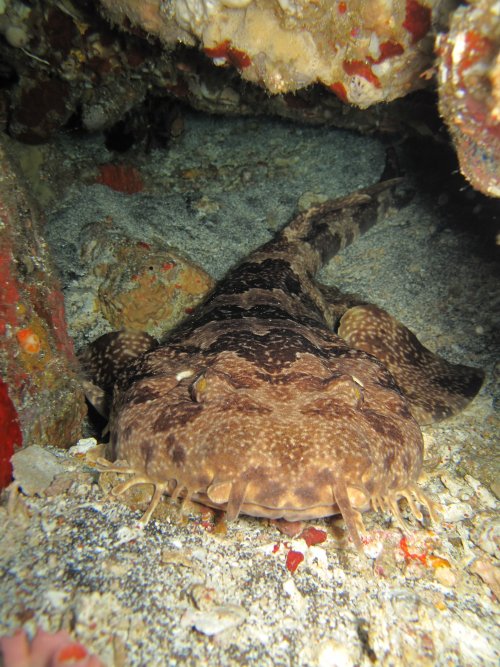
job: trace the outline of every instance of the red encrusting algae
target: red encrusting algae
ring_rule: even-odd
[[[299,551],[290,550],[287,555],[286,562],[286,566],[288,570],[293,574],[297,569],[300,564],[304,559],[304,554]]]
[[[348,102],[348,98],[346,88],[342,82],[339,81],[334,83],[329,86],[330,90],[342,101],[346,103]]]
[[[431,9],[422,5],[421,3],[416,0],[407,0],[406,7],[405,19],[402,25],[411,35],[411,41],[414,43],[420,40],[429,32],[431,25]]]
[[[224,59],[236,68],[241,69],[248,67],[252,64],[251,58],[243,51],[233,47],[230,40],[226,40],[214,47],[208,47],[204,49],[206,55],[214,59],[219,58]]]
[[[398,42],[393,40],[389,40],[380,44],[380,55],[376,60],[369,55],[367,59],[373,64],[379,64],[385,61],[386,59],[400,55],[404,53],[404,47]]]
[[[346,73],[351,76],[359,76],[365,79],[377,88],[381,87],[380,79],[372,72],[371,67],[368,63],[360,60],[343,61],[343,68]]]
[[[10,461],[12,456],[22,445],[22,434],[16,409],[9,395],[7,386],[0,378],[0,430],[3,443],[0,449],[0,488],[5,488],[10,482],[12,478],[12,466]]]
[[[144,184],[141,176],[138,170],[130,165],[122,164],[116,164],[108,163],[99,166],[99,174],[96,180],[97,183],[104,185],[116,191],[126,194],[134,194],[140,192],[144,189]]]
[[[325,542],[327,538],[327,534],[325,531],[318,529],[313,526],[308,526],[300,535],[300,539],[303,539],[306,543],[308,547]]]
[[[405,560],[416,560],[420,561],[423,565],[427,565],[427,554],[425,553],[420,554],[412,553],[409,550],[408,542],[406,537],[402,537],[399,544],[400,548],[404,554]]]

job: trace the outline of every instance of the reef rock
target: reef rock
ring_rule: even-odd
[[[449,32],[440,36],[437,41],[437,49],[439,56],[439,109],[449,128],[457,151],[462,172],[475,188],[491,196],[500,197],[500,6],[497,0],[477,0],[469,6],[460,7],[453,15]]]
[[[104,262],[96,266],[96,272],[103,281],[99,284],[97,302],[101,312],[114,329],[125,328],[130,331],[146,331],[152,335],[161,336],[174,327],[189,314],[213,286],[213,279],[199,267],[184,258],[171,248],[157,247],[150,243],[124,239],[113,245],[113,256],[109,263]]]
[[[377,102],[388,102],[426,84],[421,75],[432,62],[433,39],[432,32],[442,17],[443,7],[450,4],[444,0],[352,0],[348,2],[324,0],[175,0],[171,2],[127,0],[100,0],[113,20],[123,26],[127,21],[160,38],[163,44],[171,46],[179,42],[190,45],[199,45],[217,66],[231,65],[238,69],[243,78],[263,86],[272,94],[291,92],[317,82],[329,88],[343,101],[365,108]]]
[[[72,343],[67,334],[62,293],[54,273],[42,235],[40,214],[23,185],[21,176],[9,156],[6,142],[0,139],[0,281],[0,365],[2,377],[0,384],[0,488],[8,484],[11,476],[10,458],[16,449],[29,444],[67,446],[79,437],[81,424],[86,411],[84,400],[75,372],[76,365]]]
[[[474,187],[491,196],[499,196],[500,151],[499,147],[500,27],[497,0],[475,0],[467,5],[456,0],[263,0],[101,0],[97,4],[33,0],[29,5],[16,0],[6,0],[0,4],[0,57],[4,84],[0,89],[0,128],[26,143],[42,143],[63,127],[81,127],[90,132],[102,131],[132,143],[143,142],[147,148],[166,145],[178,133],[179,102],[209,113],[275,115],[303,122],[332,125],[364,132],[394,132],[443,138],[436,126],[434,89],[436,72],[439,80],[440,111],[450,129],[463,173]],[[433,92],[408,97],[408,93],[425,88]]]

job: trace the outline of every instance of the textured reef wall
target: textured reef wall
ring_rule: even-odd
[[[203,111],[233,114],[272,114],[314,123],[325,123],[368,131],[376,129],[399,131],[408,126],[414,106],[374,105],[365,110],[345,104],[348,80],[361,106],[370,104],[368,99],[388,99],[396,94],[376,79],[383,69],[385,82],[389,64],[400,69],[409,57],[396,42],[373,35],[371,47],[361,38],[355,40],[352,52],[345,58],[350,75],[341,67],[340,79],[332,78],[332,87],[298,88],[319,78],[310,64],[307,77],[294,81],[295,92],[270,95],[264,87],[252,85],[240,77],[256,72],[255,66],[246,66],[249,57],[227,42],[205,48],[180,46],[180,36],[184,34],[184,43],[194,44],[196,38],[179,29],[174,33],[167,18],[159,13],[159,3],[129,3],[110,8],[105,20],[97,10],[100,5],[33,1],[28,8],[15,0],[0,6],[0,56],[4,63],[0,76],[5,85],[0,88],[0,127],[19,140],[29,143],[43,142],[65,125],[78,122],[89,132],[107,130],[141,107],[146,119],[136,112],[135,131],[144,134],[151,125],[159,126],[164,135],[169,135],[171,115],[165,100],[178,100]],[[422,68],[431,60],[432,39],[420,39],[411,52],[418,50]],[[358,56],[363,43],[373,54],[365,67]],[[400,94],[426,83],[415,74],[415,85],[400,87]],[[349,24],[347,11],[339,10],[345,30]],[[148,18],[153,4],[156,8],[154,25]],[[268,62],[269,82],[273,76]],[[420,50],[426,43],[426,57]]]
[[[500,196],[500,19],[498,3],[493,0],[475,0],[470,7],[460,7],[453,12],[457,4],[451,0],[353,0],[346,2],[323,0],[175,0],[171,3],[101,0],[113,21],[121,25],[127,20],[159,38],[167,46],[180,42],[198,46],[219,66],[230,65],[237,69],[243,78],[263,86],[272,94],[293,92],[314,83],[323,84],[345,102],[365,109],[377,103],[391,101],[424,86],[432,74],[434,40],[437,33],[440,111],[450,130],[463,173],[476,189],[493,196]]]
[[[461,7],[453,14],[449,33],[441,35],[436,43],[439,56],[439,109],[450,130],[458,155],[462,172],[475,188],[495,197],[500,197],[500,4],[491,0],[479,0],[467,7]]]
[[[0,364],[1,371],[0,390],[0,423],[2,430],[0,441],[0,488],[8,484],[11,476],[10,459],[16,448],[34,443],[66,446],[80,435],[80,428],[86,409],[76,376],[72,343],[67,334],[64,316],[63,296],[49,260],[47,247],[41,235],[41,219],[34,204],[27,193],[2,141],[0,145],[0,165],[2,176],[0,180]]]
[[[462,7],[457,0],[314,0],[173,0],[169,3],[158,0],[103,0],[93,3],[60,2],[35,0],[28,6],[18,0],[5,0],[0,6],[0,57],[5,62],[0,74],[0,126],[20,140],[33,143],[46,140],[55,130],[76,121],[89,131],[107,130],[140,108],[145,117],[136,114],[136,133],[144,133],[155,124],[168,139],[173,116],[164,100],[179,100],[203,111],[234,114],[267,113],[308,122],[329,124],[367,131],[421,131],[434,133],[432,111],[406,95],[421,88],[434,89],[436,74],[439,81],[440,112],[449,128],[464,174],[477,189],[493,197],[500,194],[500,19],[496,0],[476,0]]]
[[[395,99],[425,84],[419,75],[432,63],[433,40],[429,33],[440,17],[441,0],[407,0],[398,2],[390,0],[353,0],[349,2],[294,0],[176,0],[172,3],[102,0],[111,18],[121,25],[126,17],[135,25],[139,25],[150,34],[157,35],[164,44],[171,45],[179,41],[191,45],[199,45],[217,65],[231,64],[237,68],[245,79],[261,85],[273,94],[290,92],[318,82],[328,87],[344,101],[365,108],[375,103]]]

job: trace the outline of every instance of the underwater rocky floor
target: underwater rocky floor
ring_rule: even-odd
[[[492,210],[483,200],[433,188],[403,145],[398,151],[414,195],[409,205],[360,239],[323,269],[321,279],[384,307],[413,330],[424,344],[451,360],[485,368],[486,380],[478,398],[459,416],[423,430],[427,449],[423,487],[442,507],[439,523],[421,525],[403,508],[410,532],[405,536],[385,515],[369,513],[364,558],[346,537],[341,519],[317,521],[302,537],[289,537],[268,521],[242,517],[230,525],[212,512],[182,514],[176,503],[167,499],[144,531],[136,527],[142,495],[132,494],[126,503],[106,498],[111,475],[99,477],[83,446],[76,450],[25,450],[17,457],[15,473],[26,494],[5,493],[0,508],[0,635],[19,628],[68,629],[111,667],[210,664],[227,665],[350,667],[417,665],[467,666],[498,665],[500,649],[498,626],[500,587],[498,563],[500,541],[497,390],[498,328],[498,271],[495,263]],[[375,182],[384,168],[385,147],[380,141],[337,130],[301,127],[269,120],[211,118],[186,113],[184,133],[165,151],[121,156],[133,194],[124,194],[95,181],[110,182],[95,165],[118,161],[97,138],[64,137],[43,148],[20,147],[21,158],[47,214],[47,235],[64,282],[69,327],[78,347],[112,327],[106,318],[123,309],[158,332],[181,312],[194,308],[204,287],[252,249],[268,239],[298,208]],[[177,289],[178,309],[159,323],[154,311],[137,305],[158,298],[150,278],[169,266],[169,252],[183,271],[164,289]],[[140,284],[141,300],[133,301],[136,284]],[[38,159],[47,167],[29,171]],[[132,258],[124,248],[137,248]]]

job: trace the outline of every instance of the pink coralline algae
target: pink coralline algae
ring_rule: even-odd
[[[490,196],[500,197],[500,26],[498,3],[493,0],[479,0],[468,6],[460,7],[452,16],[449,32],[440,36],[437,41],[437,50],[439,57],[439,90],[440,96],[439,109],[448,126],[457,151],[461,171],[475,188]]]
[[[26,632],[21,629],[12,636],[6,636],[0,637],[0,655],[3,660],[4,667],[104,667],[103,663],[94,655],[90,654],[83,645],[73,640],[66,631],[62,630],[55,633],[49,633],[39,629],[30,643]]]

